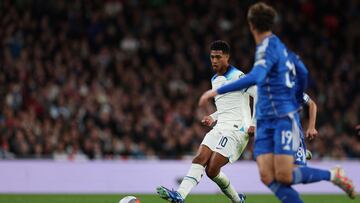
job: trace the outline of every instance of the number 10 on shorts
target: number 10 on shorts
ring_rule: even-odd
[[[222,136],[218,144],[218,146],[225,147],[227,143],[228,139],[227,137],[223,136]]]

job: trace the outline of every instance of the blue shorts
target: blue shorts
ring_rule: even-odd
[[[257,119],[257,128],[256,132],[254,150],[254,154],[255,158],[260,155],[269,153],[276,154],[284,154],[294,156],[298,150],[300,143],[300,132],[299,121],[300,121],[298,113],[291,113],[286,116],[277,118],[267,119]]]
[[[304,137],[301,137],[301,140],[300,145],[296,153],[295,152],[294,160],[295,158],[294,163],[295,164],[299,166],[305,166],[307,165],[306,152],[306,148],[305,141]]]
[[[296,117],[299,119],[296,119],[300,130],[300,145],[296,153],[295,154],[294,159],[294,164],[298,165],[299,166],[305,166],[307,165],[306,154],[306,148],[305,139],[301,125],[301,122],[299,117]]]

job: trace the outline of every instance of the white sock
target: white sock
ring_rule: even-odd
[[[193,163],[190,168],[187,174],[182,181],[177,191],[183,198],[184,199],[185,199],[192,189],[194,187],[199,183],[203,175],[205,170],[204,166],[203,166],[199,164],[195,164]]]
[[[220,171],[220,172],[217,176],[212,179],[220,188],[225,195],[234,203],[240,202],[240,199],[238,194],[233,186],[233,185],[230,184],[230,180],[228,178],[224,173]]]
[[[329,170],[330,172],[330,181],[334,181],[336,174],[336,170]]]

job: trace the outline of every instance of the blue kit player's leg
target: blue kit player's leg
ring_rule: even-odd
[[[273,139],[274,145],[274,160],[275,182],[268,186],[275,192],[277,188],[276,196],[283,202],[303,202],[300,198],[298,192],[293,189],[289,184],[291,180],[292,172],[294,164],[294,157],[300,145],[299,129],[294,128],[294,120],[290,118],[293,116],[291,115],[275,119],[273,126],[275,128],[274,133]]]
[[[330,171],[316,169],[308,167],[304,167],[307,165],[306,162],[306,148],[304,134],[303,134],[299,116],[296,114],[294,114],[293,121],[293,125],[297,124],[294,128],[300,129],[298,131],[300,140],[300,144],[297,151],[294,156],[295,160],[294,164],[300,167],[294,169],[293,172],[292,184],[303,183],[308,183],[317,182],[323,180],[331,181],[330,180]]]
[[[273,139],[275,131],[275,127],[276,119],[263,119],[261,120],[257,120],[257,127],[255,140],[254,153],[258,166],[262,182],[276,195],[276,197],[284,203],[301,203],[303,202],[300,198],[299,194],[290,186],[278,182],[273,178],[275,177],[274,170],[274,148],[275,144]]]
[[[304,136],[302,130],[299,116],[295,113],[294,117],[296,124],[300,130],[299,130],[301,142],[296,154],[295,155],[295,165],[300,166],[293,169],[292,176],[292,184],[298,184],[300,183],[305,184],[317,182],[325,180],[326,181],[331,181],[343,190],[348,194],[350,198],[355,198],[355,191],[354,186],[351,180],[346,177],[344,171],[341,167],[336,167],[331,170],[324,170],[315,168],[307,167],[306,160],[306,148]]]
[[[275,154],[275,160],[274,164],[275,170],[275,180],[286,185],[290,185],[302,183],[305,184],[322,181],[322,180],[331,181],[347,193],[350,198],[355,198],[355,190],[352,181],[345,176],[343,169],[337,167],[331,170],[322,170],[305,166],[302,161],[298,162],[303,166],[301,167],[293,168],[294,158],[297,158],[296,154],[301,144],[301,133],[300,121],[297,113],[289,114],[289,116],[277,119],[274,136]],[[305,156],[301,155],[301,159],[304,160]],[[301,150],[304,155],[305,150]]]

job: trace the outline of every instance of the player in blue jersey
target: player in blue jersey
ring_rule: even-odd
[[[254,65],[250,73],[244,77],[230,84],[221,87],[216,90],[209,90],[202,95],[199,102],[200,106],[205,104],[208,99],[220,94],[243,89],[256,84],[258,88],[258,100],[256,106],[256,112],[257,126],[254,149],[254,154],[259,169],[261,180],[265,185],[269,187],[279,200],[284,203],[302,203],[299,194],[290,186],[296,184],[317,182],[322,180],[331,181],[345,191],[350,198],[355,198],[355,190],[352,181],[344,175],[344,171],[339,167],[330,170],[323,170],[307,167],[294,167],[294,155],[300,145],[300,125],[298,111],[299,107],[296,94],[305,90],[307,83],[307,71],[304,65],[302,72],[297,70],[297,66],[289,55],[285,46],[276,35],[272,34],[272,27],[275,22],[276,12],[273,8],[264,3],[255,3],[249,10],[247,17],[251,32],[257,45]],[[295,91],[295,81],[298,78],[298,91]]]

